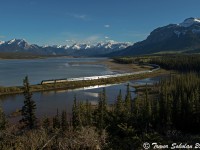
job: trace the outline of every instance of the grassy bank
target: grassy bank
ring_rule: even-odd
[[[168,74],[170,73],[165,70],[161,69],[157,71],[149,73],[133,75],[119,77],[115,77],[104,79],[87,80],[81,81],[71,81],[60,83],[50,84],[46,84],[40,85],[42,84],[35,85],[31,85],[31,88],[32,92],[50,91],[59,90],[63,90],[74,89],[84,87],[99,85],[110,84],[125,82],[125,81],[141,79],[157,76],[159,76],[164,74]],[[0,95],[10,95],[23,93],[23,87],[21,86],[16,86],[14,87],[0,87]]]

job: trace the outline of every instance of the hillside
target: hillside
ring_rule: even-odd
[[[110,56],[122,56],[137,55],[146,54],[159,53],[178,52],[195,53],[199,53],[200,51],[200,19],[192,18],[187,18],[189,19],[185,19],[182,23],[178,24],[170,24],[166,26],[157,28],[158,29],[153,30],[147,38],[143,41],[135,43],[133,46],[128,47],[122,51],[111,53]]]

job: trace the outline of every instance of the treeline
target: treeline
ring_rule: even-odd
[[[161,68],[173,70],[177,70],[183,72],[190,72],[192,71],[199,72],[200,68],[200,55],[196,54],[197,55],[192,54],[190,55],[179,54],[175,55],[168,55],[156,57],[151,59],[150,62],[150,63],[154,63],[158,65],[160,65]]]
[[[124,64],[129,64],[136,63],[139,64],[137,63],[142,64],[149,61],[149,57],[148,56],[144,57],[146,56],[140,57],[142,56],[138,57],[140,56],[136,57],[117,57],[113,58],[113,61],[117,63]]]
[[[87,114],[84,115],[89,119],[89,110],[91,105],[87,103],[83,105],[83,103],[76,104],[76,97],[74,100],[73,115],[69,117],[64,110],[60,115],[58,110],[55,116],[50,118],[46,117],[44,119],[40,120],[36,117],[35,113],[37,108],[35,102],[32,98],[31,88],[29,84],[28,77],[25,77],[23,84],[24,104],[21,110],[21,118],[19,121],[19,123],[14,126],[9,126],[8,122],[4,113],[0,107],[0,150],[15,149],[49,149],[97,149],[102,148],[105,143],[106,135],[99,134],[96,128],[90,124],[89,120],[86,124],[80,117],[79,110],[77,106],[82,108],[82,110],[87,110]],[[80,123],[76,121],[82,120]]]
[[[110,107],[107,103],[106,93],[105,88],[101,94],[100,92],[98,105],[96,108],[92,108],[91,104],[87,102],[84,104],[81,102],[74,101],[72,120],[73,127],[92,126],[96,127],[98,132],[101,134],[106,131],[108,135],[107,140],[109,142],[108,147],[115,149],[125,149],[142,148],[141,144],[146,141],[150,142],[159,142],[168,144],[175,142],[183,142],[194,143],[199,141],[200,137],[200,128],[199,130],[200,122],[200,77],[194,73],[189,73],[176,76],[172,76],[168,79],[163,80],[149,89],[147,85],[143,90],[143,94],[133,99],[130,93],[130,86],[127,84],[127,92],[125,98],[122,97],[121,90],[116,98],[116,102]],[[196,135],[198,136],[191,136]]]
[[[200,78],[198,74],[192,73],[172,76],[168,79],[162,80],[151,87],[145,86],[142,93],[138,94],[136,98],[131,98],[131,87],[128,83],[125,97],[123,97],[120,89],[114,104],[110,105],[107,103],[108,101],[105,88],[99,94],[98,105],[92,105],[89,101],[83,102],[77,100],[75,95],[71,116],[68,116],[64,110],[60,115],[59,112],[52,118],[45,118],[39,126],[38,122],[34,114],[35,107],[34,103],[31,99],[31,95],[29,92],[27,83],[24,84],[26,93],[24,93],[26,102],[22,115],[25,120],[22,125],[23,129],[14,134],[4,134],[0,138],[1,142],[0,149],[6,149],[5,146],[18,146],[19,142],[23,145],[30,134],[34,134],[35,138],[31,137],[33,142],[40,144],[35,144],[31,143],[26,146],[33,145],[35,149],[41,149],[42,147],[48,149],[58,149],[62,147],[65,149],[94,149],[99,146],[102,149],[143,149],[142,145],[145,141],[150,143],[155,142],[164,144],[177,143],[194,143],[199,142],[200,138]],[[2,131],[6,129],[5,121],[4,120],[0,126]],[[28,109],[26,108],[32,108],[32,112]]]
[[[123,57],[113,58],[114,61],[118,63],[126,64],[137,63],[142,64],[146,63],[155,64],[159,65],[160,67],[169,70],[174,70],[182,72],[199,72],[200,68],[200,55],[196,54],[167,54],[165,55],[144,56],[132,57]]]
[[[160,82],[158,86],[158,100],[151,106],[156,106],[158,107],[155,111],[159,112],[159,116],[160,117],[155,120],[160,120],[160,124],[158,125],[155,122],[155,126],[160,126],[161,127],[172,129],[177,129],[186,132],[199,134],[200,132],[200,80],[200,76],[197,74],[193,73],[189,73],[187,74],[178,75],[167,80],[161,81]]]

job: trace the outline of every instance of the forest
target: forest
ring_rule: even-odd
[[[137,63],[142,64],[147,63],[160,65],[161,68],[169,70],[173,70],[181,72],[199,72],[200,68],[200,59],[199,54],[165,54],[160,55],[147,55],[143,56],[127,57],[119,57],[113,58],[114,61],[118,63],[128,64],[133,63]]]
[[[21,110],[21,121],[15,126],[10,125],[2,109],[0,109],[0,149],[4,150],[11,149],[92,149],[120,149],[124,150],[139,149],[143,149],[143,143],[147,142],[151,143],[156,142],[161,144],[182,143],[194,144],[200,142],[200,77],[198,73],[198,65],[194,65],[200,60],[190,55],[188,56],[174,56],[177,60],[172,68],[170,64],[172,57],[166,58],[159,56],[157,63],[164,68],[179,71],[175,74],[172,74],[168,77],[159,81],[158,83],[151,85],[147,85],[136,87],[137,97],[131,97],[131,92],[132,86],[128,84],[125,97],[123,97],[120,89],[114,104],[108,104],[105,87],[99,94],[97,105],[93,105],[88,101],[81,102],[74,95],[74,101],[71,115],[67,114],[65,110],[58,110],[52,118],[45,117],[42,119],[38,119],[34,112],[37,108],[33,99],[31,90],[27,76],[24,80],[24,105]],[[145,62],[147,61],[156,63],[154,59],[145,58]],[[141,63],[144,59],[137,58]],[[183,63],[181,68],[179,63]]]

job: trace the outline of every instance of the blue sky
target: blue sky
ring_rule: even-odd
[[[166,25],[170,23],[180,23],[185,19],[189,17],[200,17],[200,0],[1,0],[0,9],[0,40],[5,41],[14,38],[25,38],[28,42],[41,45],[68,44],[71,42],[96,42],[100,41],[111,40],[123,42],[127,41],[131,42],[135,42],[143,40],[147,37],[152,30],[158,27]]]

